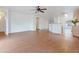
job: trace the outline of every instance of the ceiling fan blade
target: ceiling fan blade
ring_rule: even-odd
[[[44,11],[40,10],[40,12],[44,13]]]
[[[40,9],[43,10],[47,10],[45,7],[44,9]]]

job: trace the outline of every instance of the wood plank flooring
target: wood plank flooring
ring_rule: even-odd
[[[15,52],[22,53],[29,53],[27,52],[32,53],[58,53],[71,52],[75,52],[73,53],[77,52],[78,54],[79,50],[79,38],[75,37],[73,37],[73,36],[69,34],[65,35],[61,34],[55,34],[48,31],[27,31],[29,32],[25,32],[10,34],[9,36],[5,36],[5,38],[4,39],[0,41],[0,52],[8,52],[12,53],[10,52],[17,53]]]
[[[0,32],[0,41],[2,39],[6,39],[6,36],[4,32]]]

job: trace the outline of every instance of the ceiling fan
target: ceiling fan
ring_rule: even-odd
[[[36,9],[35,13],[41,12],[42,13],[46,13],[43,11],[48,9],[44,8],[40,8],[40,6],[37,6]]]

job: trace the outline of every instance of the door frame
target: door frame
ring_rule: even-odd
[[[4,34],[7,35],[9,34],[9,10],[3,7],[0,7],[1,10],[5,13],[4,17],[5,27]]]

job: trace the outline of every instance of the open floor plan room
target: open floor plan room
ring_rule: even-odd
[[[79,53],[79,7],[73,6],[0,6],[0,52],[3,53]]]

